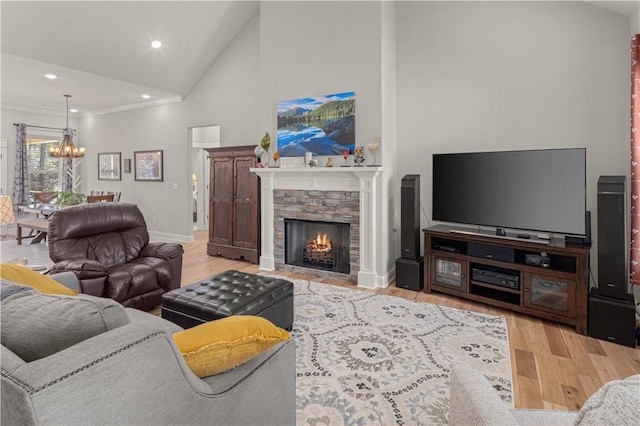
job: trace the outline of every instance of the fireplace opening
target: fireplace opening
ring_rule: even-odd
[[[285,264],[348,274],[350,273],[350,260],[349,249],[350,225],[347,223],[311,221],[295,219],[284,219],[285,227]]]

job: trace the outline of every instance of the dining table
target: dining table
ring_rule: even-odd
[[[30,228],[32,233],[26,238],[32,238],[29,244],[36,244],[46,239],[47,235],[47,231],[42,228],[41,221],[48,220],[53,213],[65,207],[60,205],[41,203],[36,204],[18,206],[18,210],[25,213],[31,213],[36,215],[35,219],[26,218],[16,220],[18,227],[18,236],[17,238],[18,244],[21,244],[22,236],[22,228]]]

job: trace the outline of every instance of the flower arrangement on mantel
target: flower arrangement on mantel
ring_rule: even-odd
[[[265,135],[260,142],[260,143],[254,150],[255,155],[258,157],[259,161],[258,167],[269,167],[269,163],[270,159],[269,149],[271,142],[270,135],[266,132]],[[262,157],[266,152],[266,163],[262,161]]]

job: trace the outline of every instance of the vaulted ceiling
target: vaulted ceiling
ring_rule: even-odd
[[[2,1],[0,5],[1,21],[1,100],[4,108],[65,115],[65,94],[72,95],[69,107],[78,109],[78,113],[102,113],[183,99],[258,8],[258,2],[232,1]],[[160,49],[150,47],[152,40],[159,40],[163,43]],[[48,80],[43,76],[50,73],[60,77],[55,80]],[[148,100],[142,99],[141,94],[151,95]]]
[[[0,99],[4,108],[60,115],[65,115],[65,94],[71,95],[70,107],[78,109],[78,114],[104,113],[175,101],[183,99],[229,43],[259,8],[259,1],[4,1],[0,2],[1,87]],[[594,1],[589,3],[631,16],[638,15],[638,1]],[[161,49],[154,49],[149,45],[154,39],[162,42]],[[49,80],[43,76],[49,73],[57,75],[59,79]],[[149,100],[142,99],[142,94],[150,94]]]

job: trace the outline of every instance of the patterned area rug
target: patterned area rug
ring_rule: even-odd
[[[512,408],[511,371],[505,318],[410,301],[397,297],[293,279],[294,283],[295,317],[292,335],[297,345],[297,425],[362,425],[447,424],[449,393],[449,373],[453,366],[463,364],[482,372],[489,380],[508,406]]]

